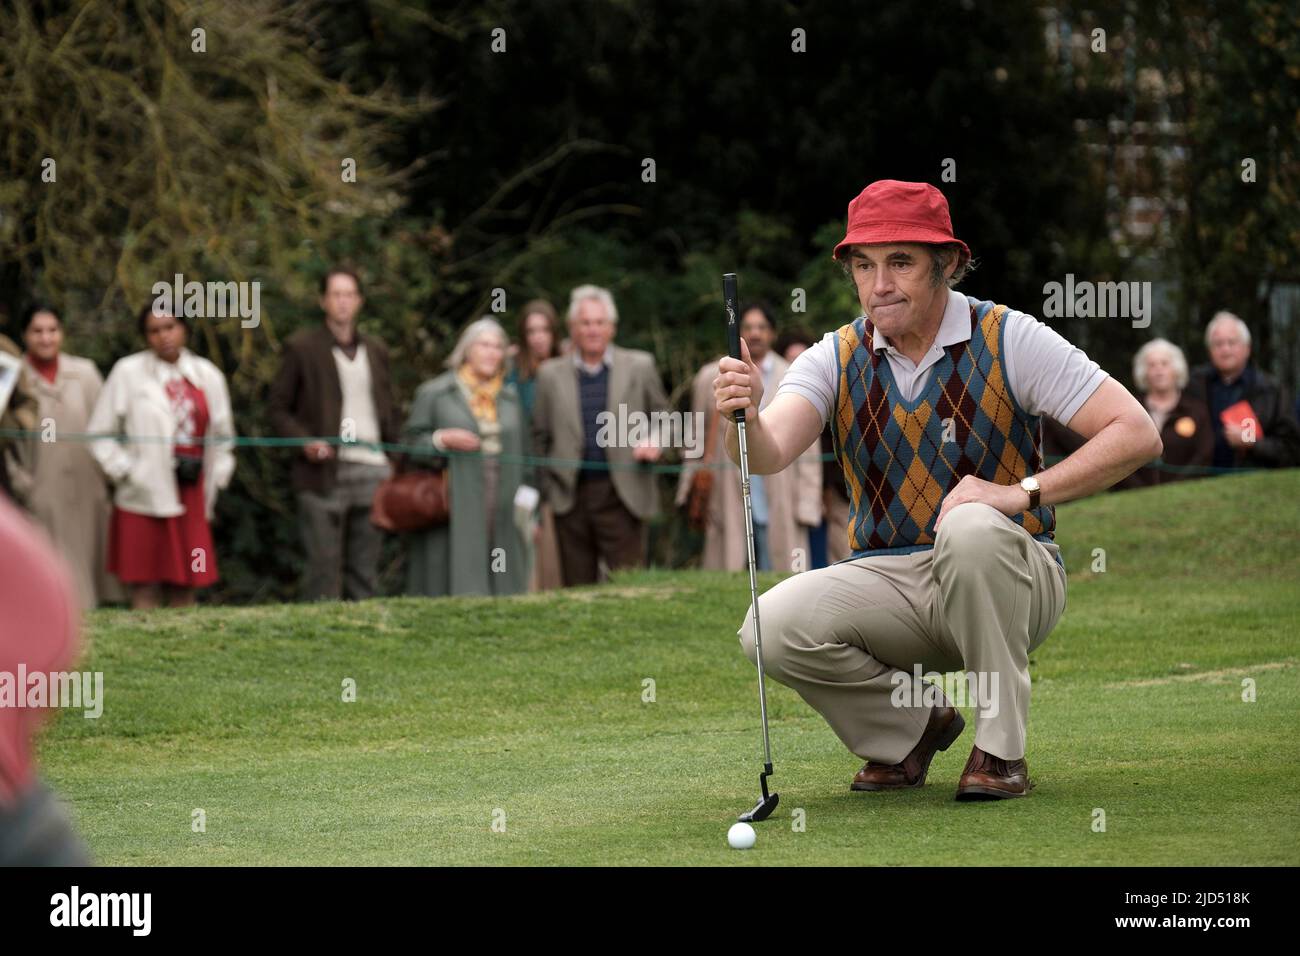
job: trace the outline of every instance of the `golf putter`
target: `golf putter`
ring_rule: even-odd
[[[747,452],[745,410],[739,409],[733,413],[737,424],[742,493],[744,503],[748,564],[758,675],[758,680],[765,760],[764,769],[760,776],[761,798],[753,808],[737,817],[740,822],[752,823],[764,820],[776,809],[780,795],[768,791],[767,778],[773,774],[765,696],[764,671],[756,575],[757,566],[754,539],[752,505]],[[738,300],[738,284],[736,274],[728,273],[723,276],[723,292],[726,311],[729,355],[733,358],[742,359],[740,339],[740,320]]]

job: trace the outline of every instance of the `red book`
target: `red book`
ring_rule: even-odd
[[[1220,414],[1221,421],[1226,425],[1232,425],[1253,434],[1254,441],[1258,441],[1264,437],[1262,426],[1255,411],[1248,401],[1242,400],[1223,410]]]

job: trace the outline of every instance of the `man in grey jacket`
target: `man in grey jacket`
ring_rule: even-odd
[[[626,440],[637,432],[634,427],[620,427],[667,413],[667,400],[652,354],[612,345],[619,314],[609,290],[586,284],[572,290],[567,323],[574,347],[571,354],[551,359],[539,366],[532,422],[533,448],[537,455],[576,463],[543,466],[543,491],[555,514],[565,586],[596,582],[601,558],[610,569],[644,564],[646,548],[646,521],[658,513],[658,491],[650,465],[660,457],[660,448],[650,440]]]

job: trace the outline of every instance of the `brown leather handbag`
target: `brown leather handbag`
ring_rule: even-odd
[[[373,499],[370,520],[378,528],[391,532],[405,532],[420,531],[447,524],[449,519],[449,478],[447,470],[410,469],[404,457],[399,461],[396,473],[379,486]]]

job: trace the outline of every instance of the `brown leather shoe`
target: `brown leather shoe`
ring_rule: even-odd
[[[956,801],[974,801],[1004,799],[1024,796],[1032,786],[1028,779],[1027,764],[1023,758],[1011,761],[986,753],[976,746],[972,750],[959,782]]]
[[[936,706],[931,709],[928,721],[919,741],[901,763],[884,764],[868,761],[855,776],[851,784],[852,791],[873,791],[912,788],[923,785],[930,763],[938,750],[946,751],[963,731],[965,723],[960,713],[946,703],[942,706]]]

